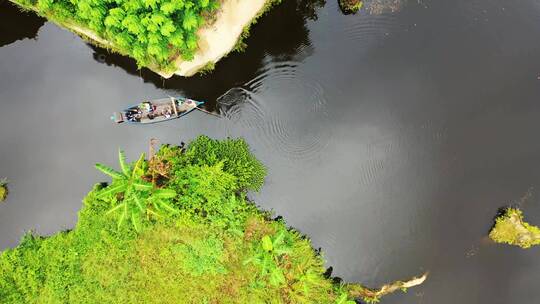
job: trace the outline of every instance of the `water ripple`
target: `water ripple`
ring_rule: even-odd
[[[319,83],[303,74],[298,68],[298,62],[281,62],[269,63],[260,71],[259,75],[240,88],[234,88],[218,99],[223,115],[235,123],[254,133],[266,148],[288,159],[303,159],[317,157],[324,148],[328,146],[331,138],[331,133],[326,126],[329,116],[327,101],[323,88]]]
[[[371,16],[367,16],[355,19],[354,22],[350,22],[344,25],[342,32],[346,39],[351,41],[365,43],[366,40],[377,40],[389,35],[390,33],[398,31],[404,28],[397,18],[394,14],[381,14],[383,15]]]

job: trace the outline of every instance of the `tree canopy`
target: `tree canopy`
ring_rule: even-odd
[[[73,23],[93,31],[99,36],[113,43],[118,51],[134,58],[139,66],[153,65],[164,70],[170,70],[174,68],[173,61],[180,56],[186,60],[191,60],[197,47],[197,29],[204,24],[204,16],[216,10],[219,6],[219,1],[215,0],[34,0],[14,0],[23,7],[31,7],[36,10],[42,15],[58,23]]]

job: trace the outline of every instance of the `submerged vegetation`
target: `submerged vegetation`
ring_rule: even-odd
[[[76,1],[68,0],[11,0],[26,9],[30,9],[47,18],[70,29],[73,25],[89,30],[97,36],[110,42],[114,50],[122,54],[133,57],[139,66],[153,66],[165,71],[171,71],[175,69],[174,64],[175,59],[181,56],[185,60],[191,60],[197,47],[197,39],[196,31],[214,11],[219,8],[219,0],[80,0]]]
[[[341,10],[344,14],[349,14],[358,12],[362,7],[363,5],[363,1],[361,0],[338,0],[339,5]]]
[[[251,153],[243,140],[214,140],[202,135],[185,148],[165,145],[147,161],[143,154],[135,163],[127,164],[124,153],[119,152],[120,171],[99,164],[95,167],[112,178],[111,184],[97,184],[84,200],[78,222],[73,230],[46,237],[27,234],[16,248],[0,253],[0,298],[3,303],[328,303],[353,304],[356,297],[373,302],[386,293],[416,285],[424,280],[425,276],[409,282],[397,282],[377,290],[370,289],[357,284],[341,284],[326,275],[323,258],[313,249],[309,240],[297,231],[287,227],[283,219],[273,219],[270,213],[260,210],[245,197],[248,190],[257,190],[262,187],[266,169]]]
[[[6,199],[8,194],[7,183],[8,183],[6,178],[2,178],[1,180],[0,178],[0,202],[2,202]]]
[[[494,241],[498,243],[504,243],[521,247],[522,248],[530,248],[531,246],[540,244],[540,228],[529,224],[523,220],[523,215],[522,211],[516,208],[507,208],[502,211],[496,219],[495,224],[489,234],[489,237]]]

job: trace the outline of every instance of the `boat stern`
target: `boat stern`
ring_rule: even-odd
[[[119,124],[124,122],[124,115],[120,112],[114,112],[112,116],[111,115],[111,120]]]

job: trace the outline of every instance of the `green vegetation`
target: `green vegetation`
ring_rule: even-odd
[[[153,184],[143,179],[144,171],[144,155],[143,153],[132,168],[126,163],[124,154],[120,149],[119,154],[119,162],[122,172],[118,172],[113,169],[100,164],[96,164],[96,168],[112,178],[112,184],[98,194],[96,198],[103,200],[111,204],[111,209],[105,214],[118,213],[118,226],[119,228],[126,219],[130,219],[134,229],[140,231],[143,217],[153,215],[158,216],[164,213],[173,213],[177,211],[171,206],[170,202],[176,195],[176,191],[169,189],[156,189]]]
[[[522,211],[516,208],[507,208],[495,219],[495,224],[488,236],[494,241],[498,243],[504,243],[521,247],[522,248],[530,248],[531,246],[540,244],[540,228],[529,224],[524,221]]]
[[[197,39],[196,31],[219,6],[219,0],[73,0],[11,0],[26,9],[30,9],[47,18],[65,27],[70,28],[74,25],[90,30],[99,37],[111,42],[114,51],[133,57],[139,66],[154,66],[161,70],[168,71],[174,71],[174,60],[180,56],[186,60],[191,60],[197,47]]]
[[[340,8],[341,9],[343,13],[348,14],[355,13],[359,11],[362,7],[363,5],[363,1],[361,0],[338,0]]]
[[[8,193],[7,184],[8,183],[6,178],[2,178],[1,180],[0,178],[0,202],[4,201],[7,197]]]
[[[312,247],[309,239],[287,226],[283,220],[272,219],[270,213],[261,211],[246,198],[246,191],[261,189],[266,169],[251,153],[243,140],[228,139],[220,141],[201,136],[185,148],[165,145],[147,162],[142,155],[135,163],[127,164],[123,152],[119,153],[120,171],[99,164],[95,167],[112,178],[111,184],[97,184],[84,200],[78,222],[73,230],[45,237],[26,234],[17,248],[6,250],[0,254],[0,302],[5,303],[329,303],[354,304],[353,298],[361,297],[374,302],[382,295],[357,284],[340,284],[326,276],[323,259]],[[404,288],[412,285],[398,285]]]

